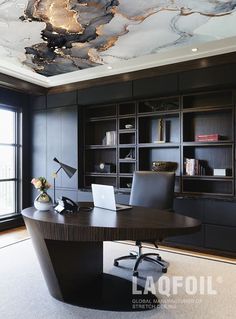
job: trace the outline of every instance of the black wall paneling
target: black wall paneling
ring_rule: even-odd
[[[58,166],[59,165],[55,162],[53,160],[54,157],[58,158],[59,160],[63,162],[62,157],[61,159],[62,154],[61,149],[62,151],[62,124],[61,111],[59,107],[58,109],[48,110],[46,114],[47,123],[46,140],[46,148],[47,146],[46,155],[46,175],[50,182],[51,184],[52,182],[52,174],[57,170]],[[59,172],[56,181],[56,186],[61,188],[62,184],[62,172],[63,171]]]
[[[235,232],[235,227],[227,227],[215,225],[206,225],[205,234],[205,246],[206,248],[219,250],[232,252],[234,253],[236,252],[235,245],[235,236],[236,230]]]
[[[187,193],[175,199],[175,211],[186,216],[194,217],[201,220],[203,224],[201,231],[195,234],[172,238],[168,238],[167,243],[177,244],[202,249],[212,249],[219,253],[236,252],[236,248],[232,238],[232,234],[236,227],[234,193],[235,172],[234,137],[235,126],[234,121],[234,105],[232,88],[236,85],[235,75],[236,64],[231,64],[157,76],[119,83],[97,86],[62,94],[52,94],[42,97],[34,97],[33,129],[35,141],[33,145],[34,150],[33,171],[38,167],[49,177],[56,167],[52,161],[53,157],[57,156],[61,161],[79,169],[79,187],[85,187],[95,180],[104,183],[113,184],[120,189],[116,195],[117,202],[128,203],[130,195],[122,187],[126,188],[127,183],[131,181],[133,169],[150,169],[151,161],[156,159],[178,161],[178,166],[176,191],[180,193],[184,189]],[[193,177],[184,175],[184,157],[198,156],[209,161],[210,168],[232,168],[232,175],[219,178],[212,177],[212,171],[205,176],[197,176]],[[70,180],[60,171],[57,181],[57,193],[82,201],[92,200],[91,192],[78,188],[78,176],[74,179]],[[94,164],[98,157],[105,160],[102,154],[108,154],[112,157],[112,152],[116,154],[116,170],[114,176],[107,177],[102,174],[98,177],[93,174]],[[168,145],[153,145],[153,134],[157,129],[157,120],[163,117],[170,123],[171,129]],[[103,148],[101,140],[108,128],[117,131],[119,144],[114,148]],[[226,139],[210,145],[196,143],[196,134],[208,134],[218,133]],[[130,148],[135,149],[140,143],[133,162],[126,163],[124,157]],[[199,196],[198,192],[203,185],[210,194],[208,199]],[[40,143],[46,143],[46,156],[42,156],[42,163],[37,164],[39,153],[45,149]],[[125,125],[129,122],[134,125],[133,132],[125,132]],[[85,163],[85,172],[82,163],[84,151],[88,154],[88,159]],[[228,230],[228,234],[223,241],[213,238],[222,235]],[[171,103],[161,103],[162,98],[171,99]],[[40,128],[46,131],[39,140]],[[84,112],[88,118],[87,123],[82,116]],[[82,178],[86,172],[86,186]],[[226,196],[231,197],[231,201],[225,201]],[[99,105],[108,106],[101,109]],[[86,133],[85,140],[82,133]],[[167,109],[158,109],[165,106]],[[151,131],[145,128],[152,127]],[[170,110],[168,105],[172,105]]]
[[[47,174],[48,176],[54,171],[58,169],[58,164],[52,161],[55,156],[62,162],[76,168],[78,167],[78,158],[77,160],[78,152],[78,121],[77,106],[68,106],[66,107],[48,111],[48,117],[47,124],[48,128],[47,135],[47,144],[48,148],[47,155]],[[56,179],[57,187],[63,188],[78,189],[78,173],[76,172],[70,180],[63,170],[58,173],[57,181]],[[52,122],[54,124],[55,130],[59,130],[54,132],[51,126]],[[50,121],[53,117],[55,120]]]
[[[132,96],[132,83],[133,82],[129,81],[128,82],[113,84],[102,86],[93,87],[88,89],[80,90],[78,92],[78,104],[81,105],[87,105],[95,103],[95,104],[102,103],[125,99],[130,99]]]
[[[202,230],[196,234],[178,237],[171,237],[166,240],[167,243],[176,243],[209,249],[224,253],[231,252],[236,253],[235,238],[236,228],[236,213],[235,215],[236,202],[217,199],[185,198],[176,198],[174,207],[176,212],[180,214],[198,219],[202,221]]]
[[[175,200],[174,205],[174,211],[185,216],[190,216],[188,217],[196,218],[202,221],[202,223],[204,219],[205,199],[197,198],[192,199],[192,198],[177,197]],[[191,211],[190,209],[191,206]]]
[[[34,111],[32,115],[32,155],[33,159],[32,176],[45,176],[52,185],[53,183],[53,179],[52,174],[59,168],[58,164],[53,161],[53,157],[57,157],[60,161],[73,167],[78,168],[78,109],[77,105],[69,105],[62,107],[56,107],[56,101],[54,104],[54,108],[49,108],[39,111]],[[78,195],[78,171],[70,180],[63,170],[60,170],[56,180],[56,197],[63,195],[77,201]],[[34,191],[33,193],[32,202],[37,193]],[[53,191],[52,189],[48,192],[52,195]]]
[[[32,142],[32,147],[31,145],[32,153],[32,164],[31,177],[46,176],[47,176],[47,168],[46,170],[47,164],[47,126],[46,111],[40,112],[37,111],[32,113],[32,136],[31,134]],[[33,192],[32,193],[32,198],[34,199],[37,195],[37,190],[32,187]]]
[[[174,211],[182,215],[187,216],[198,219],[202,221],[203,221],[204,217],[204,200],[199,199],[193,200],[194,199],[180,198],[176,198],[174,202]],[[188,245],[191,245],[199,247],[204,247],[204,225],[199,232],[192,234],[183,236],[179,236],[173,237],[166,239],[166,242],[171,242],[180,243]]]
[[[47,108],[47,100],[46,95],[34,96],[31,95],[29,101],[29,107],[34,110],[42,110]]]
[[[70,92],[55,94],[50,94],[46,96],[47,100],[47,108],[52,108],[64,106],[76,105],[77,103],[77,91],[74,91]]]
[[[34,110],[41,110],[51,108],[56,108],[64,106],[77,105],[77,91],[73,91],[71,92],[62,93],[58,94],[40,95],[39,96],[33,95],[30,96],[30,107]]]
[[[31,122],[31,111],[29,108],[29,96],[25,95],[21,98],[22,116],[22,154],[21,152],[22,158],[22,168],[21,172],[22,182],[22,189],[21,193],[22,201],[21,206],[22,204],[22,208],[24,208],[28,207],[31,201],[31,191],[30,193],[31,185],[31,177],[30,175],[32,163],[30,157],[28,155],[32,153],[31,144],[31,129],[32,131]]]
[[[45,176],[46,174],[47,152],[47,125],[46,112],[34,112],[32,116],[32,177],[34,177],[40,172],[41,172],[41,176]]]
[[[162,97],[166,94],[173,94],[177,92],[178,90],[178,74],[176,73],[177,74],[172,74],[163,76],[147,78],[143,79],[135,80],[133,82],[133,97],[155,96],[161,95]]]
[[[236,79],[235,75],[236,71],[236,64],[228,64],[230,65],[225,65],[193,70],[179,73],[179,90],[181,91],[211,88],[212,87],[227,87],[236,85]]]
[[[223,226],[236,227],[236,202],[234,201],[225,201],[219,200],[207,199],[203,202],[205,202],[205,210],[203,222],[207,224],[221,225]],[[235,236],[236,234],[236,229],[235,231]]]
[[[0,88],[0,104],[4,106],[14,107],[19,108],[17,107],[22,107],[27,105],[27,95],[13,91],[12,91],[8,89]]]
[[[56,199],[62,196],[69,198],[76,202],[78,202],[78,189],[70,189],[63,187],[61,188],[56,186]],[[54,190],[50,189],[49,193],[52,198],[53,198],[53,191]]]
[[[204,242],[204,231],[205,225],[202,225],[201,230],[193,234],[186,235],[182,236],[177,236],[168,238],[163,242],[165,243],[169,243],[182,244],[187,246],[200,247],[205,247]]]

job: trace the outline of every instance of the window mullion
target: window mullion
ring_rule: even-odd
[[[10,200],[11,204],[9,205],[11,213],[6,211],[5,215],[5,208],[3,208],[3,211],[0,211],[0,220],[4,220],[13,215],[20,212],[20,174],[21,168],[20,170],[21,161],[20,150],[21,146],[20,141],[20,133],[21,127],[20,118],[20,114],[19,110],[15,109],[11,109],[0,106],[0,109],[4,109],[4,110],[12,112],[12,125],[9,126],[9,131],[12,130],[13,143],[9,143],[11,141],[9,138],[9,142],[6,139],[6,143],[4,143],[4,137],[0,145],[4,151],[5,147],[11,149],[12,154],[14,161],[13,167],[11,166],[14,170],[13,174],[12,174],[11,178],[4,178],[0,179],[0,186],[2,183],[3,191],[3,195],[6,191],[6,197],[3,197],[3,202]],[[4,181],[6,184],[6,189],[4,183]],[[7,185],[12,185],[8,187]],[[9,174],[6,175],[9,176]]]
[[[15,212],[19,211],[18,210],[18,177],[18,149],[15,145],[15,176],[16,180],[15,185],[15,201],[14,205],[15,207]],[[14,125],[15,133],[15,144],[19,143],[18,142],[18,112],[16,112],[15,115],[15,127]]]

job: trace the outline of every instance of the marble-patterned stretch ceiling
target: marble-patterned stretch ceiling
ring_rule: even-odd
[[[229,37],[236,35],[236,0],[231,1],[211,0],[86,0],[0,0],[0,59],[5,58],[16,64],[20,63],[40,74],[48,76],[69,72],[105,64],[111,64],[118,61],[128,60],[136,57],[170,50],[174,47],[201,43]]]

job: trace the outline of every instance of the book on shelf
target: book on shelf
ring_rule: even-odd
[[[116,144],[117,135],[116,137],[116,131],[107,131],[105,136],[102,141],[102,144],[106,146],[115,146]]]
[[[196,135],[196,141],[201,142],[212,142],[210,141],[216,142],[220,140],[221,138],[222,137],[218,134],[199,134],[201,135]]]
[[[202,161],[197,159],[191,158],[185,158],[184,166],[185,170],[185,174],[188,176],[196,176],[204,175],[206,174],[205,169],[205,168],[202,163]]]

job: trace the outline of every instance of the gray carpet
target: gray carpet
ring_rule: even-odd
[[[200,295],[188,296],[184,289],[180,289],[179,294],[168,297],[158,294],[159,300],[161,304],[159,308],[150,311],[126,313],[122,312],[111,312],[86,309],[65,304],[54,299],[49,294],[46,286],[30,239],[22,242],[0,249],[0,319],[85,319],[89,318],[104,319],[112,318],[119,319],[126,319],[143,318],[152,319],[156,318],[161,319],[188,319],[211,318],[217,319],[228,318],[232,319],[236,317],[236,305],[235,301],[236,289],[236,265],[171,253],[161,252],[162,257],[170,263],[167,275],[170,279],[173,276],[195,276],[198,278],[201,276],[213,276],[213,288],[217,291],[217,295]],[[132,262],[125,262],[124,267],[120,268],[113,267],[113,258],[127,253],[132,247],[124,244],[107,242],[104,249],[105,265],[105,272],[111,273],[126,278],[131,278],[131,270]],[[141,266],[140,274],[142,277],[149,276],[153,276],[156,282],[159,277],[163,276],[160,272],[154,271],[155,266],[144,262]],[[145,283],[144,279],[140,279],[140,283]]]

